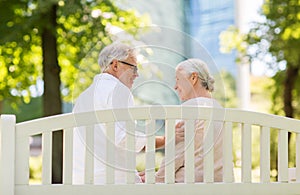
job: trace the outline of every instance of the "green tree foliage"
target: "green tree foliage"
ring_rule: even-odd
[[[116,26],[132,34],[136,33],[137,29],[143,25],[142,21],[135,11],[131,10],[123,10],[119,8],[110,0],[50,0],[46,1],[40,0],[0,0],[0,7],[1,18],[0,25],[0,51],[1,55],[0,60],[0,103],[10,98],[14,100],[19,97],[23,97],[25,102],[29,103],[31,95],[30,86],[35,85],[38,79],[43,80],[44,85],[43,102],[43,112],[45,116],[62,113],[62,97],[66,101],[71,101],[72,97],[75,80],[82,67],[86,73],[95,70],[97,55],[100,49],[112,41],[112,37],[109,32]],[[52,182],[57,183],[61,182],[62,151],[62,133],[59,131],[54,133],[53,138],[53,169]],[[92,77],[90,74],[78,75],[81,77],[76,87],[88,85]],[[86,58],[87,52],[92,59],[87,66],[80,66],[80,62]]]
[[[262,7],[260,14],[262,18],[260,22],[253,22],[250,31],[246,34],[241,34],[236,28],[231,27],[220,35],[221,41],[222,51],[228,52],[235,48],[244,57],[249,57],[250,61],[258,60],[267,64],[269,69],[273,71],[274,75],[272,77],[275,81],[272,99],[273,100],[272,113],[279,114],[289,117],[300,117],[299,101],[300,85],[300,58],[299,54],[300,50],[300,2],[296,0],[266,0]]]
[[[300,87],[299,83],[300,79],[300,58],[299,54],[300,50],[300,2],[297,0],[269,0],[264,3],[260,14],[266,19],[259,23],[254,23],[253,26],[247,36],[247,40],[249,46],[257,50],[253,53],[247,52],[251,57],[258,58],[268,64],[270,68],[274,70],[276,73],[273,77],[276,88],[273,95],[273,104],[274,102],[273,110],[276,114],[280,114],[284,111],[285,116],[290,117],[299,117],[300,110],[299,107],[299,99]]]
[[[86,71],[81,81],[81,88],[86,87],[92,76],[89,72],[99,71],[96,60],[99,50],[105,45],[109,44],[112,40],[112,36],[109,32],[114,27],[118,27],[134,35],[137,31],[138,27],[145,26],[147,21],[145,16],[140,16],[133,10],[123,10],[117,7],[112,1],[88,0],[74,0],[70,1],[58,0],[43,1],[37,0],[0,0],[0,12],[1,16],[0,29],[0,100],[13,98],[13,102],[17,98],[22,97],[28,103],[32,94],[28,87],[36,84],[37,79],[43,80],[48,71],[43,73],[43,58],[42,53],[48,53],[43,50],[52,49],[57,49],[57,59],[58,65],[57,74],[60,76],[61,84],[58,89],[62,89],[62,97],[64,101],[72,101],[73,90],[75,81],[79,72]],[[56,40],[43,40],[43,33],[48,29]],[[56,48],[42,47],[43,42],[52,42],[56,41]],[[50,24],[50,20],[49,16],[54,9],[55,13],[55,25]],[[85,66],[80,65],[83,59],[89,61],[89,64],[85,63]],[[51,102],[51,99],[49,99],[51,107],[59,107]],[[87,54],[91,59],[86,59]],[[44,84],[51,85],[51,82]]]
[[[213,97],[219,101],[222,105],[224,107],[234,108],[237,107],[236,88],[235,79],[231,73],[223,70],[219,73],[222,80],[222,85],[216,86],[216,92],[214,92]],[[217,88],[221,86],[225,88],[223,89],[219,89]]]
[[[261,21],[252,23],[250,30],[247,34],[242,34],[235,28],[230,28],[221,35],[221,44],[223,47],[223,51],[231,51],[232,49],[236,49],[242,57],[249,57],[250,61],[258,60],[268,65],[268,67],[273,73],[272,78],[274,82],[273,87],[269,89],[273,92],[271,96],[272,102],[271,111],[276,114],[283,115],[294,118],[300,118],[299,96],[300,94],[300,36],[300,1],[296,0],[266,0],[263,5],[260,14],[262,18]],[[275,160],[277,159],[277,149],[272,147],[276,144],[278,135],[272,131],[271,136],[271,155],[271,169],[275,170],[277,165]],[[293,154],[295,149],[290,146],[294,144],[293,136],[289,133],[290,155],[290,166],[294,166],[295,159]],[[276,177],[278,173],[273,171],[271,175]],[[226,43],[233,41],[229,45]]]

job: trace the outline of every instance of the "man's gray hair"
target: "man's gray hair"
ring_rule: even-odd
[[[136,57],[136,53],[133,47],[130,47],[130,46],[123,43],[117,42],[115,42],[110,45],[106,46],[100,53],[98,59],[98,63],[100,66],[102,71],[104,71],[111,63],[114,59],[119,60],[125,60],[130,56]]]
[[[203,61],[199,59],[191,58],[193,59],[189,59],[182,62],[177,65],[176,70],[183,70],[188,76],[195,72],[196,74],[197,72],[198,76],[202,83],[202,86],[206,88],[208,91],[212,92],[214,89],[214,84],[215,80],[214,79],[210,74],[206,63]]]

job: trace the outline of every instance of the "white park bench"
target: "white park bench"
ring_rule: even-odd
[[[80,113],[70,113],[41,118],[25,122],[17,123],[14,115],[1,115],[0,126],[0,195],[77,195],[81,194],[86,195],[114,194],[125,195],[168,195],[185,194],[189,195],[200,194],[300,194],[300,120],[292,119],[280,116],[235,109],[219,109],[206,107],[184,106],[143,106],[124,109],[102,110],[94,112]],[[128,128],[127,135],[132,135],[137,121],[144,121],[147,138],[147,142],[145,154],[146,158],[146,183],[134,183],[135,178],[134,172],[128,171],[126,184],[114,184],[114,169],[110,166],[114,161],[114,154],[113,144],[107,143],[107,151],[106,184],[100,185],[94,185],[89,178],[93,178],[93,158],[88,152],[85,157],[85,184],[77,185],[72,184],[73,150],[73,128],[77,126],[88,126],[86,138],[87,147],[93,145],[93,124],[106,123],[107,127],[107,138],[114,141],[114,121],[125,121]],[[211,120],[213,115],[213,120],[224,122],[223,157],[223,182],[214,183],[213,148],[204,157],[204,181],[200,183],[194,183],[194,157],[193,138],[193,131],[187,131],[193,127],[195,119]],[[174,134],[174,128],[176,120],[185,120],[186,130],[185,139],[190,141],[185,141],[185,183],[174,183],[174,161],[170,160],[166,167],[165,183],[155,183],[155,146],[154,142],[156,129],[155,120],[164,120],[166,141],[165,154],[166,159],[174,159]],[[51,176],[52,132],[63,129],[64,142],[63,153],[63,184],[51,184]],[[29,184],[29,164],[30,150],[29,137],[42,134],[42,180],[40,185]],[[233,128],[237,123],[241,133],[241,181],[235,181],[233,171]],[[253,127],[259,128],[260,134],[260,174],[258,183],[252,179],[252,136]],[[277,181],[271,181],[270,176],[270,130],[278,131],[278,156],[277,167],[278,177]],[[296,133],[296,142],[295,146],[296,156],[296,168],[288,169],[288,132]],[[135,140],[134,136],[127,136],[127,164],[129,170],[135,169],[136,164],[136,157],[133,151]],[[203,142],[206,149],[213,141],[213,134],[209,126],[205,130],[205,138],[209,141]]]

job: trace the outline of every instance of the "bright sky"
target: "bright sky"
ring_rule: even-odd
[[[249,24],[254,21],[258,21],[263,19],[262,18],[258,13],[258,12],[260,8],[263,3],[263,0],[237,0],[235,1],[239,2],[240,10],[239,14],[240,21],[239,19],[238,24],[243,32],[247,32],[249,30],[250,26]],[[266,75],[271,74],[267,72],[266,67],[264,63],[260,61],[255,61],[251,64],[252,70],[252,74],[258,76],[266,74]]]

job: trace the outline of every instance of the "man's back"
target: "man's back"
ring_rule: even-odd
[[[79,96],[73,110],[74,113],[113,108],[125,108],[133,106],[133,99],[130,90],[116,78],[109,74],[104,73],[95,76],[93,83]],[[106,127],[102,124],[96,124],[94,127],[94,147],[92,151],[94,151],[94,171],[95,177],[93,179],[95,184],[102,184],[105,180],[105,167],[106,163],[105,159],[106,143]],[[85,150],[85,127],[76,127],[74,133],[74,149],[73,158],[74,162],[73,181],[76,184],[82,184],[84,180],[84,165],[85,167],[84,158],[85,152],[90,150]],[[118,170],[126,170],[125,158],[124,153],[126,131],[124,122],[117,122],[115,125],[115,160],[116,164],[112,165]],[[116,171],[116,182],[120,183],[125,182],[126,175],[126,171]],[[142,145],[138,146],[141,150]]]

